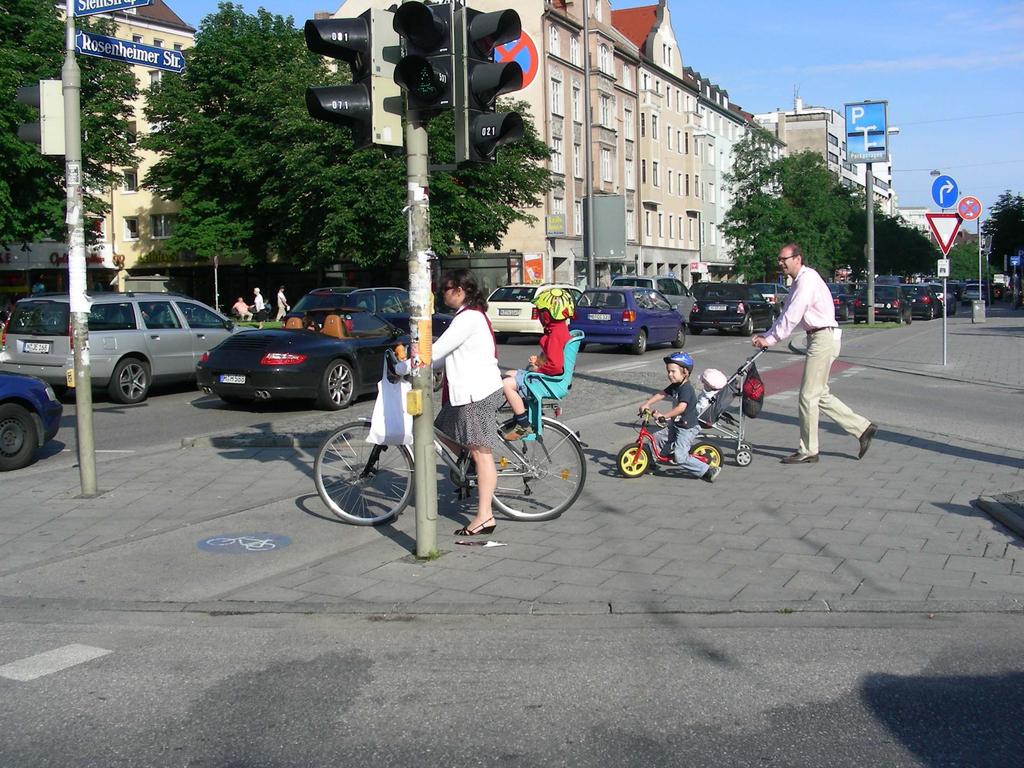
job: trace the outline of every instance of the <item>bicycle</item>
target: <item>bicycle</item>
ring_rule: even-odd
[[[640,418],[640,428],[636,441],[624,446],[617,455],[616,465],[621,473],[628,478],[636,478],[641,476],[656,464],[674,464],[672,453],[663,455],[658,452],[653,433],[648,430],[647,426],[656,414],[650,409],[643,409],[638,414]],[[707,442],[699,442],[691,447],[690,455],[714,467],[720,467],[722,462],[721,453],[717,447]]]

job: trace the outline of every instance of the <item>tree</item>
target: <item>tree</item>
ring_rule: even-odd
[[[990,260],[1000,271],[1004,266],[1003,257],[1016,254],[1020,248],[1024,248],[1024,196],[1005,190],[990,208],[988,218],[983,225],[983,232],[991,237]]]
[[[0,14],[0,40],[9,41],[0,46],[0,243],[28,242],[44,238],[65,239],[64,158],[41,156],[37,147],[17,139],[16,126],[38,118],[33,109],[14,101],[17,87],[35,84],[39,79],[59,79],[64,55],[64,26],[52,3],[45,0],[9,0]],[[84,203],[86,214],[101,215],[110,208],[102,192],[121,178],[121,168],[135,166],[136,161],[127,130],[138,88],[130,68],[123,63],[84,56],[78,58],[82,79],[81,104]],[[76,26],[109,35],[115,31],[111,19],[79,19]]]
[[[164,79],[151,93],[146,116],[165,127],[144,139],[143,145],[163,154],[146,176],[144,185],[182,205],[175,232],[165,245],[170,253],[191,252],[208,259],[216,254],[240,254],[249,262],[259,262],[277,254],[298,265],[312,266],[350,260],[365,266],[390,263],[406,250],[406,172],[403,154],[376,148],[353,152],[350,131],[313,120],[306,111],[303,94],[307,85],[349,82],[348,66],[331,73],[324,59],[309,52],[293,21],[261,11],[247,15],[240,6],[224,3],[201,23],[183,77]],[[497,164],[456,173],[431,175],[432,237],[435,250],[444,254],[460,243],[469,248],[495,246],[513,221],[525,219],[518,208],[538,205],[551,184],[550,174],[536,163],[548,153],[529,125],[525,142],[501,149]],[[436,163],[454,162],[451,115],[441,115],[430,122],[431,160]]]
[[[950,279],[959,280],[977,281],[979,272],[979,255],[977,242],[961,242],[951,249],[948,256],[950,260]],[[982,263],[983,279],[990,279],[994,270],[990,265]]]

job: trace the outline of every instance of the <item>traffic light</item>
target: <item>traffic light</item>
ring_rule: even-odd
[[[421,2],[404,2],[394,13],[394,29],[405,41],[405,55],[395,68],[395,82],[406,91],[409,109],[427,112],[435,112],[452,108],[454,61],[452,45],[452,12],[449,3],[430,5]]]
[[[517,113],[500,113],[495,111],[497,96],[523,88],[523,72],[517,61],[495,62],[493,54],[496,46],[516,40],[521,36],[521,22],[518,13],[511,9],[486,13],[461,7],[456,13],[455,45],[458,64],[456,81],[455,132],[456,162],[494,162],[498,146],[521,139],[524,131],[522,117]]]
[[[305,97],[308,113],[314,118],[350,127],[355,148],[359,149],[374,145],[398,147],[403,145],[401,93],[394,81],[394,69],[400,52],[398,36],[392,28],[390,11],[371,8],[356,18],[333,18],[306,20],[304,27],[305,40],[309,51],[348,62],[352,71],[352,85],[308,87]]]
[[[40,80],[38,85],[19,87],[16,93],[16,101],[39,110],[39,120],[20,125],[17,131],[18,137],[24,141],[38,145],[42,155],[65,155],[64,112],[62,85],[61,80]]]

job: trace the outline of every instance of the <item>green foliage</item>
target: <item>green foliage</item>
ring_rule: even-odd
[[[978,246],[976,242],[964,242],[955,246],[950,252],[948,256],[950,260],[950,279],[959,280],[977,281],[979,272],[979,257]],[[982,263],[983,279],[990,279],[994,271],[990,265]]]
[[[44,0],[8,0],[0,14],[0,101],[0,242],[32,241],[44,238],[65,239],[64,158],[40,156],[38,148],[16,138],[17,125],[38,120],[38,112],[14,101],[18,86],[32,85],[41,79],[60,79],[64,53],[64,26],[52,3]],[[86,214],[100,215],[110,207],[102,192],[120,178],[121,168],[134,166],[136,162],[127,134],[127,122],[131,117],[138,86],[129,67],[123,63],[83,56],[77,58],[81,70],[82,146]],[[115,27],[110,19],[79,18],[76,26],[112,36]]]
[[[989,216],[983,225],[983,232],[991,237],[990,261],[1001,271],[1004,256],[1015,255],[1020,248],[1024,247],[1024,195],[1014,194],[1006,189],[989,209]]]
[[[304,93],[307,86],[349,83],[349,69],[343,62],[338,73],[330,72],[326,60],[307,51],[302,34],[291,21],[262,10],[251,16],[238,5],[224,3],[202,22],[183,77],[165,80],[151,94],[147,116],[166,127],[144,140],[144,146],[164,153],[145,178],[144,185],[182,204],[175,231],[166,244],[168,252],[190,252],[207,259],[216,254],[240,254],[251,264],[276,254],[295,264],[311,266],[349,260],[364,266],[386,264],[404,256],[406,248],[406,167],[403,152],[374,148],[354,152],[349,130],[314,120],[306,112]],[[538,205],[550,185],[550,173],[538,164],[549,152],[528,124],[526,141],[500,149],[498,163],[452,174],[434,173],[431,177],[431,227],[434,250],[443,254],[457,249],[496,246],[512,222],[528,220],[518,209]],[[444,114],[431,120],[429,137],[432,163],[454,162],[452,115]]]

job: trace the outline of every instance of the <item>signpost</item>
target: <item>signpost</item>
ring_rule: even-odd
[[[948,256],[961,225],[963,219],[957,214],[935,213],[930,212],[925,214],[927,222],[944,257]],[[942,364],[947,366],[947,328],[948,302],[947,281],[950,274],[950,262],[948,258],[938,259],[937,270],[937,275],[943,278],[943,315]],[[935,185],[933,185],[933,198],[934,194]]]
[[[965,196],[959,202],[957,206],[957,211],[961,218],[966,221],[975,220],[977,228],[979,279],[978,277],[979,293],[979,298],[984,304],[986,299],[982,292],[982,240],[980,234],[980,219],[982,212],[982,205],[978,198],[971,196]]]
[[[889,162],[888,144],[887,101],[865,101],[845,105],[847,160],[852,163],[866,163],[865,191],[866,196],[867,240],[867,321],[869,325],[874,323],[875,252],[874,243],[874,193],[873,162]]]
[[[959,190],[957,183],[953,178],[947,175],[941,175],[936,178],[932,185],[932,198],[938,207],[943,210],[953,207],[958,198]]]

